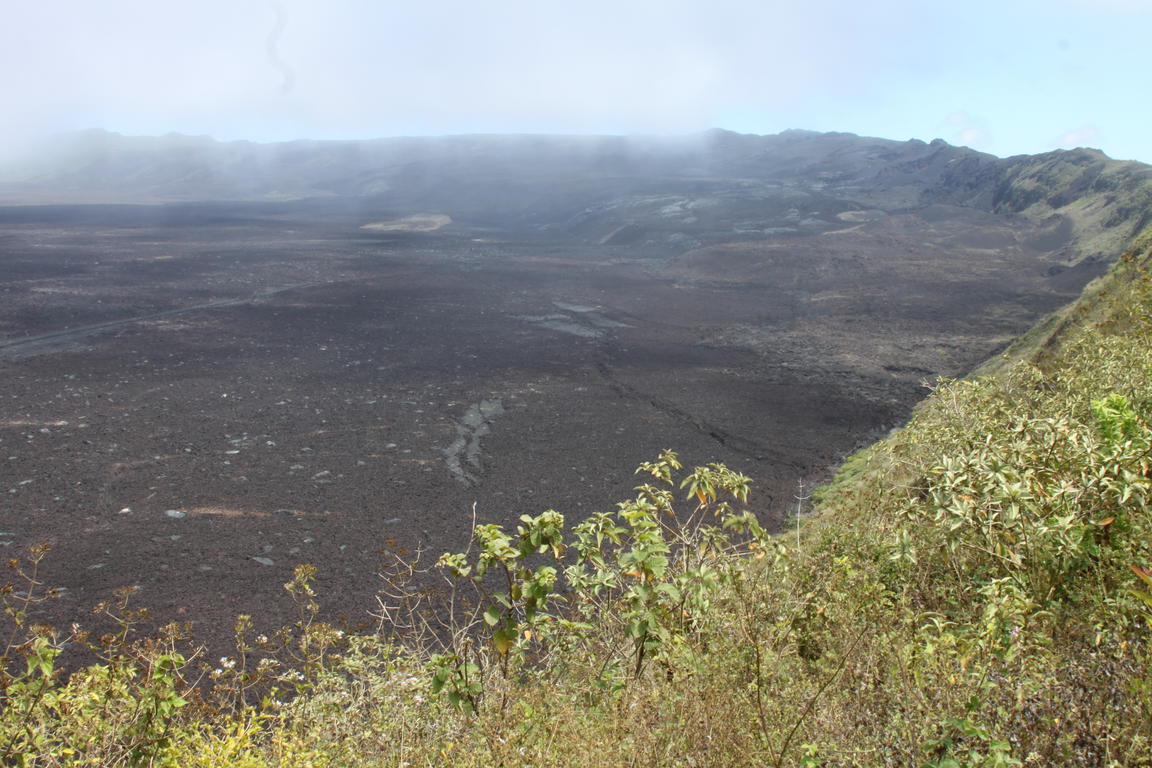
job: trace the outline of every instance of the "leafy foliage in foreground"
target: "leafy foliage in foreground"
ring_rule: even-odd
[[[1122,262],[1088,321],[1072,326],[1042,367],[1021,363],[997,378],[941,383],[904,429],[849,461],[796,537],[768,537],[749,508],[747,479],[717,464],[684,473],[671,452],[642,467],[636,498],[569,528],[556,511],[521,518],[516,530],[477,525],[472,550],[443,556],[438,565],[454,589],[435,626],[421,605],[403,606],[404,588],[383,591],[381,635],[348,637],[319,621],[308,566],[287,586],[302,606],[299,622],[276,636],[251,638],[246,620],[237,625],[238,650],[199,681],[192,654],[179,655],[172,638],[132,644],[126,603],[110,607],[125,631],[93,646],[103,660],[64,680],[55,665],[70,637],[28,624],[36,573],[6,596],[13,634],[1,693],[0,756],[17,765],[411,765],[707,765],[900,766],[1148,765],[1152,748],[1152,530],[1148,521],[1152,494],[1152,287],[1145,253]]]

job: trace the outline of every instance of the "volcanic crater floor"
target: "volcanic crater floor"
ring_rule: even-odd
[[[581,244],[550,233],[470,229],[459,222],[428,233],[365,229],[355,217],[283,215],[217,207],[125,206],[100,209],[6,208],[0,218],[0,550],[11,557],[40,540],[52,546],[39,578],[63,597],[37,607],[39,622],[91,624],[91,607],[123,585],[140,587],[133,603],[151,608],[157,622],[193,621],[195,637],[226,648],[235,616],[250,613],[264,632],[296,617],[283,585],[300,562],[318,566],[317,591],[327,617],[367,620],[380,584],[381,549],[438,553],[465,547],[473,520],[508,523],[553,507],[572,522],[633,495],[635,466],[670,447],[689,465],[719,461],[752,476],[751,506],[766,525],[780,527],[794,508],[798,483],[808,488],[846,453],[903,421],[935,376],[962,374],[1080,287],[1046,285],[1041,255],[1021,250],[967,264],[924,247],[918,223],[869,222],[851,245],[844,236],[781,240],[730,250],[675,254],[644,247]],[[884,269],[866,268],[869,248],[885,254]],[[949,280],[924,273],[932,263],[948,268]],[[747,254],[770,246],[771,261]]]

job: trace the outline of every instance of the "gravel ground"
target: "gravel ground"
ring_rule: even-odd
[[[65,593],[39,616],[46,621],[90,623],[90,607],[121,585],[135,585],[158,621],[194,621],[196,636],[224,649],[236,614],[251,613],[265,632],[295,616],[282,587],[299,562],[318,565],[320,598],[330,616],[361,622],[374,605],[382,547],[446,551],[466,544],[474,503],[480,521],[505,521],[552,507],[574,520],[630,495],[635,465],[670,447],[690,463],[723,461],[754,478],[753,508],[769,526],[787,518],[799,481],[812,486],[844,453],[904,419],[933,376],[961,374],[1079,288],[1046,283],[1041,255],[1010,248],[991,256],[948,246],[949,224],[907,216],[864,222],[851,239],[835,235],[789,236],[685,253],[582,243],[536,232],[471,232],[457,224],[428,234],[364,231],[351,219],[172,206],[128,207],[1,209],[0,258],[0,546],[11,556],[38,540],[52,545],[42,580]]]

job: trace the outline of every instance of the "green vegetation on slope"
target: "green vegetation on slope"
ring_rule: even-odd
[[[1085,259],[1109,258],[1122,251],[1150,222],[1152,207],[1152,188],[1149,184],[1151,169],[1142,163],[1114,161],[1096,150],[1068,150],[1005,160],[1007,166],[994,194],[992,208],[997,213],[1019,213],[1051,224],[1054,240],[1066,240],[1065,255],[1069,264],[1075,264]],[[1044,247],[1059,247],[1056,241]]]
[[[0,756],[20,765],[342,766],[861,765],[996,766],[1019,765],[1147,765],[1152,746],[1152,572],[1152,423],[1152,253],[1145,246],[1121,260],[1110,279],[1076,308],[1040,366],[1023,360],[996,377],[941,383],[905,428],[852,459],[826,489],[799,535],[767,536],[750,513],[747,479],[718,465],[684,472],[670,452],[641,467],[637,497],[571,528],[553,511],[523,518],[515,531],[478,525],[471,551],[442,557],[437,567],[454,586],[432,614],[401,566],[382,583],[379,635],[350,637],[319,620],[308,566],[287,587],[301,605],[300,622],[271,637],[253,636],[249,619],[237,623],[237,653],[205,666],[184,650],[175,628],[161,637],[133,643],[127,593],[102,610],[119,621],[121,633],[92,639],[33,626],[36,553],[18,568],[28,579],[7,590],[10,665],[0,688]],[[87,642],[104,660],[64,679],[58,670],[59,655]]]

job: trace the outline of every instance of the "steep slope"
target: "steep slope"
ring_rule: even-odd
[[[1099,259],[1113,256],[1142,231],[1152,219],[1152,168],[1140,163],[1114,161],[1096,150],[1078,149],[1010,160],[996,191],[992,205],[993,211],[1018,213],[1045,221],[1057,238],[1063,236],[1069,238],[1061,253],[1071,266],[1087,259]]]

